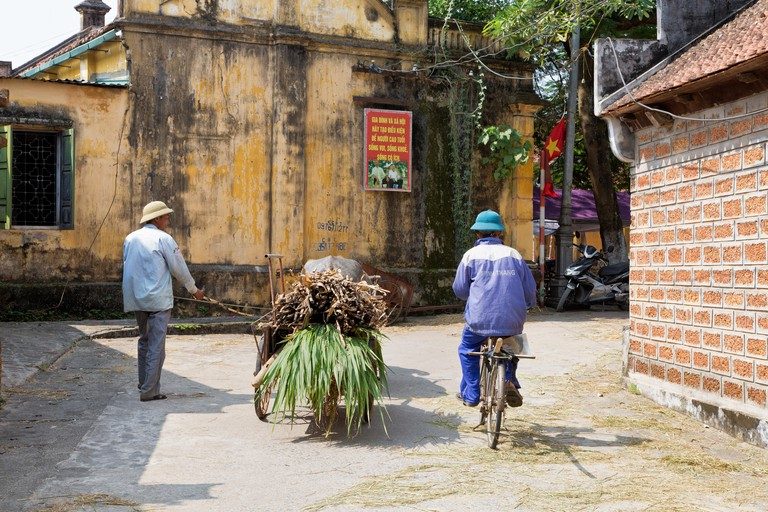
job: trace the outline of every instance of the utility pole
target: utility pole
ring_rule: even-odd
[[[563,292],[567,281],[564,276],[565,271],[572,262],[573,246],[572,211],[571,203],[574,160],[575,123],[577,112],[578,78],[579,78],[580,34],[579,18],[580,10],[580,2],[577,0],[575,5],[576,17],[576,22],[571,34],[570,51],[571,68],[570,73],[569,93],[567,105],[568,116],[566,130],[566,139],[563,184],[560,215],[558,220],[559,226],[556,237],[557,253],[556,268],[557,280],[555,288],[556,296],[549,298],[556,303]]]

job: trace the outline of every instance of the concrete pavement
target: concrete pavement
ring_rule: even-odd
[[[625,312],[597,311],[559,314],[535,312],[525,328],[538,358],[519,365],[525,405],[509,412],[499,450],[488,450],[483,432],[473,430],[478,411],[464,407],[453,398],[459,379],[456,346],[462,325],[459,315],[417,318],[387,329],[383,355],[390,368],[386,431],[379,416],[356,436],[347,439],[343,425],[327,440],[314,429],[306,410],[291,422],[263,423],[254,416],[250,380],[256,354],[251,334],[200,334],[170,337],[162,387],[169,400],[141,404],[136,393],[135,338],[85,339],[10,391],[0,417],[0,511],[35,510],[157,511],[412,510],[586,510],[591,511],[766,510],[768,494],[762,483],[768,472],[768,458],[763,450],[740,442],[625,390],[620,379],[621,332],[627,321]]]
[[[99,339],[138,336],[138,331],[135,320],[102,320],[97,321],[47,322],[8,322],[0,323],[0,349],[3,361],[0,383],[3,387],[14,387],[22,384],[41,369],[45,369],[70,350],[76,343],[92,338]],[[186,334],[243,333],[250,332],[250,322],[244,321],[243,317],[207,317],[209,318],[172,319],[169,334]]]

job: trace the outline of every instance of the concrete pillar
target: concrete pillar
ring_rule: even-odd
[[[499,211],[505,222],[505,240],[507,244],[517,249],[525,259],[537,259],[532,242],[533,236],[533,200],[534,173],[532,157],[526,164],[519,165],[511,176],[503,182],[499,198]],[[518,131],[524,140],[532,140],[534,131],[534,115],[542,107],[538,105],[515,104],[501,122],[510,126]]]
[[[96,56],[94,52],[87,52],[80,56],[80,74],[79,79],[83,81],[91,81],[91,77],[95,74],[96,64]]]
[[[394,10],[398,36],[401,43],[412,45],[426,45],[428,32],[428,4],[427,0],[394,0]]]

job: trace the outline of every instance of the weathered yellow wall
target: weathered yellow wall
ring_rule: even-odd
[[[127,65],[125,49],[120,41],[110,41],[102,45],[98,48],[99,52],[88,52],[96,54],[93,64],[93,68],[89,69],[89,73],[99,73],[97,74],[110,73],[126,70]]]
[[[216,41],[170,37],[149,38],[126,31],[126,43],[134,54],[132,83],[136,83],[136,107],[132,117],[131,135],[134,182],[133,209],[136,213],[149,200],[166,200],[179,212],[173,217],[174,235],[179,243],[188,247],[190,260],[196,263],[251,265],[262,262],[270,233],[269,206],[270,200],[271,96],[268,46],[236,47]]]
[[[427,27],[428,7],[427,3],[419,0],[395,0],[395,14],[400,40],[406,44],[425,44],[427,40]]]
[[[215,9],[199,11],[199,6],[203,3],[198,0],[124,0],[123,14],[127,17],[138,14],[161,14],[165,16],[189,18],[203,14],[223,22],[235,24],[247,23],[253,20],[265,20],[272,19],[276,12],[278,3],[286,3],[285,0],[218,0],[210,4]]]
[[[41,281],[68,278],[93,281],[117,278],[123,238],[131,225],[125,215],[130,189],[125,187],[126,179],[127,140],[123,140],[119,176],[115,178],[119,137],[128,101],[128,93],[125,89],[64,84],[0,78],[0,89],[9,89],[10,108],[27,116],[34,114],[49,118],[73,120],[75,135],[75,228],[71,230],[47,229],[22,229],[0,230],[0,273],[4,280],[18,280]],[[86,252],[105,215],[106,221],[90,252]],[[117,184],[115,203],[110,212],[110,204]]]
[[[416,190],[411,193],[363,191],[363,106],[354,104],[351,98],[375,96],[385,86],[385,80],[375,75],[353,76],[352,67],[355,63],[355,57],[341,53],[333,54],[319,53],[310,61],[308,72],[306,155],[307,169],[306,184],[305,260],[334,255],[356,258],[368,262],[386,262],[391,265],[408,266],[415,263],[417,255],[404,256],[415,247],[420,249],[420,244],[413,238],[424,226],[417,228],[416,203],[424,198]]]
[[[394,35],[394,28],[393,17],[385,5],[379,0],[366,0],[362,1],[346,0],[300,0],[300,29],[310,32],[365,39],[382,40],[391,40]]]
[[[300,267],[306,260],[337,254],[415,276],[434,271],[431,282],[444,288],[460,245],[450,164],[450,102],[444,88],[425,93],[434,84],[423,77],[365,72],[357,63],[398,61],[415,56],[381,43],[395,38],[392,17],[378,0],[345,0],[344,5],[325,0],[298,0],[266,2],[232,0],[204,3],[211,9],[201,12],[196,1],[125,0],[123,39],[130,52],[131,90],[13,81],[12,102],[25,89],[23,105],[57,106],[76,121],[78,168],[74,232],[0,233],[0,241],[18,252],[26,236],[42,237],[27,266],[42,258],[52,267],[62,248],[82,266],[61,267],[60,276],[76,274],[83,279],[118,279],[122,239],[137,226],[143,205],[152,200],[164,200],[175,210],[170,229],[198,278],[214,297],[240,302],[265,301],[264,273],[254,272],[254,265],[265,265],[264,253],[282,253],[287,267]],[[363,192],[363,109],[382,99],[398,100],[388,108],[414,111],[412,192]],[[501,210],[509,229],[507,240],[530,259],[532,164],[525,164],[507,183],[483,185],[490,191],[483,200]],[[111,197],[115,152],[128,103],[120,160],[117,201],[90,257],[83,255]],[[421,1],[399,1],[401,17],[416,33],[401,28],[398,35],[405,41],[421,42],[427,26],[419,22]],[[253,20],[273,17],[328,36],[352,36],[379,42],[306,35],[277,36]],[[505,109],[499,117],[528,137],[532,135],[534,106]],[[121,47],[88,65],[96,69],[119,69],[127,64]],[[243,31],[210,23],[211,19],[252,26]],[[148,14],[173,16],[160,25]],[[474,148],[468,148],[474,162],[480,159]],[[507,93],[495,95],[506,105]],[[453,300],[435,296],[425,300]]]
[[[124,16],[128,17],[138,14],[160,14],[173,17],[188,18],[202,17],[236,25],[246,25],[254,22],[271,20],[275,17],[280,23],[296,26],[302,30],[313,33],[385,41],[393,40],[394,34],[394,17],[385,4],[378,0],[217,0],[205,4],[195,0],[124,0]]]

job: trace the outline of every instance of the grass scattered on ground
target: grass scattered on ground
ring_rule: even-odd
[[[100,506],[111,506],[130,507],[130,510],[140,512],[139,503],[106,494],[101,493],[97,494],[83,494],[72,497],[67,497],[67,501],[59,501],[36,511],[38,512],[70,512],[86,510],[95,510]]]
[[[642,418],[627,416],[603,416],[595,415],[591,417],[592,424],[598,428],[604,428],[613,430],[636,431],[643,431],[653,429],[662,432],[678,432],[682,430],[679,426],[669,421],[651,417]]]
[[[63,400],[71,396],[70,392],[66,390],[58,390],[42,388],[30,388],[13,387],[4,389],[9,396],[23,396],[47,399],[48,400]]]
[[[474,431],[475,411],[470,414],[450,396],[413,401],[434,413],[426,423],[442,428],[455,429],[464,438],[474,439],[474,444],[404,452],[415,463],[387,474],[372,476],[342,492],[314,504],[306,510],[316,511],[338,507],[393,507],[439,509],[440,500],[454,496],[488,496],[498,492],[499,481],[512,491],[504,496],[512,507],[537,511],[588,510],[680,512],[723,512],[737,509],[763,512],[768,495],[763,483],[768,471],[768,454],[712,429],[708,429],[692,418],[659,405],[625,387],[620,375],[620,350],[603,355],[590,365],[576,368],[565,376],[525,377],[525,388],[532,397],[539,393],[553,399],[545,404],[529,405],[508,414],[498,451],[488,450],[483,432]],[[734,453],[751,455],[737,461],[729,460]],[[459,424],[450,418],[455,413]]]
[[[728,472],[734,472],[743,470],[743,466],[740,464],[721,460],[721,459],[702,453],[697,453],[693,454],[672,454],[661,457],[660,461],[673,469],[681,471],[700,470],[705,471]]]

